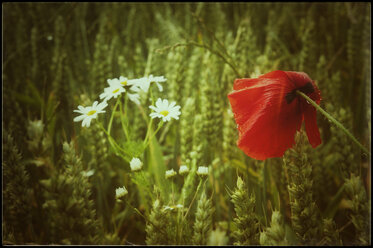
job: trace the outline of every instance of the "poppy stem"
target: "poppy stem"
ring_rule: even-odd
[[[301,96],[305,99],[311,104],[319,111],[328,119],[338,127],[360,147],[366,154],[371,155],[371,154],[355,137],[339,122],[324,110],[316,103],[304,93],[297,90],[296,93]]]

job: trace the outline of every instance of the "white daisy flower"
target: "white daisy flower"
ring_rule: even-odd
[[[187,174],[189,172],[189,168],[185,165],[181,165],[179,169],[179,174],[182,175]]]
[[[90,125],[91,120],[97,118],[97,115],[100,113],[104,113],[105,111],[103,110],[107,105],[106,101],[104,101],[99,104],[98,105],[98,101],[95,101],[92,106],[84,107],[80,105],[78,107],[79,110],[74,110],[74,112],[79,112],[77,113],[83,114],[74,118],[74,122],[82,121],[82,127],[86,126],[87,127],[91,126]]]
[[[137,79],[127,79],[126,84],[123,85],[126,86],[131,86],[132,89],[132,87],[141,88],[140,86],[141,86],[144,80],[144,78],[141,78]]]
[[[155,77],[152,75],[151,74],[148,78],[149,81],[151,82],[155,82],[157,84],[159,91],[161,91],[162,93],[163,89],[163,88],[161,84],[160,83],[160,82],[164,82],[168,80],[165,78],[163,77],[165,76],[155,76]]]
[[[107,81],[109,85],[110,86],[105,88],[103,93],[101,94],[100,95],[100,99],[104,99],[104,101],[107,101],[114,97],[115,98],[117,98],[117,96],[126,91],[124,87],[127,83],[127,78],[120,76],[120,78],[119,79],[113,78],[115,79],[108,79]]]
[[[175,106],[176,104],[175,102],[171,102],[170,105],[167,99],[161,100],[163,99],[158,98],[156,102],[156,107],[152,106],[148,107],[155,111],[150,114],[150,117],[155,118],[162,118],[163,121],[170,121],[172,117],[173,118],[177,120],[178,120],[181,113],[179,110],[181,106]]]
[[[120,201],[120,197],[121,198],[128,194],[128,192],[126,188],[125,187],[125,186],[121,187],[120,187],[116,189],[116,199]]]
[[[197,175],[203,176],[207,176],[208,174],[208,167],[203,166],[199,166],[197,171]]]
[[[122,87],[129,87],[129,90],[136,92],[134,93],[129,93],[127,90],[127,94],[130,100],[135,103],[135,104],[140,105],[140,100],[139,102],[140,95],[138,94],[141,89],[140,89],[138,85],[139,83],[139,79],[128,79],[124,77],[120,76],[119,81]]]
[[[151,83],[154,82],[157,84],[159,90],[163,92],[163,88],[161,84],[159,83],[164,82],[168,80],[162,76],[155,76],[151,75],[148,77],[143,77],[138,79],[134,79],[133,82],[133,84],[140,88],[143,91],[147,93]]]
[[[148,92],[148,90],[150,86],[150,82],[147,77],[143,77],[138,79],[133,79],[131,80],[132,86],[134,91],[139,92],[140,90],[146,92]]]
[[[116,80],[120,83],[122,87],[129,86],[130,84],[129,85],[130,80],[128,78],[121,76],[117,79]]]
[[[128,96],[131,101],[138,105],[140,105],[140,99],[139,101],[140,97],[139,94],[137,94],[127,93]]]
[[[167,179],[172,177],[176,175],[176,173],[172,168],[171,170],[167,170],[165,174],[166,178]]]
[[[141,170],[143,164],[139,158],[132,158],[132,160],[130,162],[130,166],[132,171],[136,171]]]

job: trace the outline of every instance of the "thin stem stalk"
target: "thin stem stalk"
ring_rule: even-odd
[[[117,107],[120,102],[121,96],[119,96],[112,112],[108,126],[108,133],[110,134],[112,124],[115,112]]]
[[[190,204],[188,209],[186,213],[183,217],[183,220],[185,220],[188,214],[190,209],[194,202],[200,188],[202,184],[203,179],[201,178],[196,190],[196,191]],[[207,180],[206,178],[205,183]]]
[[[124,111],[123,113],[122,101],[120,104],[120,113],[121,125],[124,133],[125,133],[127,141],[128,139],[129,141],[129,136],[128,131],[127,129],[128,125],[126,125],[126,118],[125,120],[127,109],[127,104],[128,98],[126,97],[125,96]]]
[[[145,141],[145,145],[144,147],[146,148],[151,140],[157,133],[163,125],[163,121],[161,121],[158,125],[157,129],[156,130],[147,141],[145,139],[146,143]]]
[[[126,151],[117,144],[112,136],[108,133],[100,122],[99,123],[98,121],[99,125],[104,132],[108,137],[110,145],[114,148],[116,154],[121,157],[125,160],[129,162],[129,159],[124,156],[120,152],[120,151],[124,153],[125,155],[126,153]]]
[[[311,104],[320,112],[329,120],[339,128],[356,144],[363,150],[366,154],[371,155],[371,154],[353,135],[339,122],[328,113],[324,110],[316,103],[304,93],[297,90],[296,93],[301,96],[305,99]]]

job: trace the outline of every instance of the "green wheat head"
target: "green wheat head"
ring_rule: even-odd
[[[193,243],[196,245],[206,245],[208,237],[211,231],[212,227],[212,218],[213,208],[211,203],[211,199],[207,199],[205,192],[203,191],[198,202],[198,203],[195,216],[195,220],[193,228],[194,232],[193,237]]]
[[[313,198],[312,186],[313,182],[311,174],[312,172],[312,167],[307,157],[307,155],[304,151],[304,146],[306,145],[303,140],[306,138],[303,133],[297,133],[296,140],[296,144],[294,148],[290,149],[285,153],[284,160],[284,166],[286,167],[288,175],[288,188],[290,200],[292,225],[295,232],[298,237],[303,244],[311,244],[316,242],[319,236],[318,217],[318,208]]]
[[[285,231],[284,227],[283,218],[280,213],[279,211],[275,211],[272,213],[271,222],[271,226],[266,228],[265,231],[260,233],[260,244],[263,245],[274,245],[283,246],[288,245],[288,243],[285,236]]]
[[[255,210],[255,195],[249,195],[244,182],[239,176],[237,182],[237,187],[231,197],[231,201],[232,201],[235,207],[234,209],[237,216],[234,220],[237,230],[232,233],[232,235],[235,241],[233,245],[257,245],[259,242],[259,222],[256,215]]]

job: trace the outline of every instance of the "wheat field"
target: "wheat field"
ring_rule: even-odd
[[[2,199],[2,244],[79,245],[330,245],[371,245],[371,158],[339,128],[318,112],[316,118],[323,143],[314,149],[308,142],[304,127],[296,134],[294,146],[281,157],[256,160],[248,156],[237,147],[238,131],[227,95],[233,90],[233,82],[238,78],[252,78],[276,70],[306,72],[316,83],[321,93],[320,107],[336,119],[365,147],[371,149],[371,4],[354,2],[310,3],[78,3],[34,3],[3,3],[3,32]],[[109,82],[121,82],[122,92],[109,87]],[[139,81],[149,83],[141,89],[132,85]],[[170,105],[157,105],[157,99],[167,100]],[[96,104],[111,97],[106,106]]]

